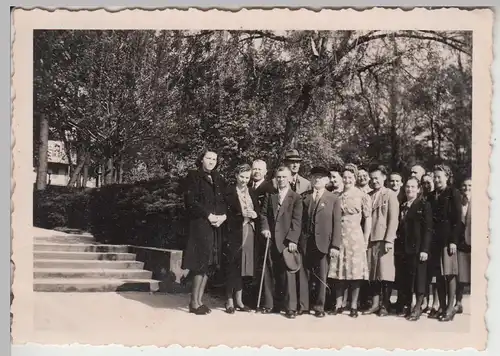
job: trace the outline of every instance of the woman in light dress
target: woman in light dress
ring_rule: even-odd
[[[354,318],[358,316],[358,299],[361,280],[367,280],[369,275],[366,250],[371,228],[371,204],[370,197],[356,186],[358,171],[357,167],[353,164],[347,164],[343,170],[344,191],[339,195],[339,202],[341,205],[340,213],[334,216],[334,224],[341,224],[340,236],[334,236],[334,252],[332,252],[328,277],[336,280],[336,304],[330,314],[336,315],[343,311],[342,307],[345,288],[350,286],[351,294],[350,302],[351,306],[349,315]],[[363,229],[361,225],[362,220],[365,225]]]

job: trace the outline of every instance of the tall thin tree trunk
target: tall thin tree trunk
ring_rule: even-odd
[[[88,180],[89,174],[90,158],[90,154],[87,154],[85,157],[84,168],[83,166],[82,183],[82,187],[85,188],[86,188]]]
[[[399,61],[395,61],[391,75],[390,87],[389,110],[389,116],[391,127],[390,126],[391,149],[391,169],[394,171],[399,169],[399,144],[397,132],[397,108],[398,104],[397,79],[397,72]],[[397,56],[397,48],[395,38],[392,38],[393,44],[393,52],[394,56]]]
[[[70,187],[74,186],[80,176],[80,174],[84,165],[85,161],[85,157],[78,162],[78,164],[75,168],[67,185],[69,187]],[[85,153],[85,155],[89,154],[90,153]]]
[[[114,171],[113,162],[113,158],[111,157],[110,156],[107,160],[105,167],[105,173],[103,183],[107,185],[112,184],[113,184],[113,177]]]
[[[38,152],[38,162],[36,182],[36,190],[44,190],[47,184],[48,162],[48,149],[49,127],[49,118],[44,114],[40,114],[40,132]]]

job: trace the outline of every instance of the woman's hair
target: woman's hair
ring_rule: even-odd
[[[238,165],[235,170],[235,174],[238,175],[244,172],[247,172],[252,170],[252,168],[249,164],[245,163]]]
[[[435,165],[433,169],[433,172],[440,171],[444,172],[448,179],[447,180],[450,185],[453,183],[453,175],[451,170],[450,167],[444,164],[437,164],[439,165]]]
[[[466,182],[467,181],[472,181],[471,176],[470,178],[469,176],[465,178],[462,182],[462,184]]]
[[[344,167],[342,171],[343,174],[346,171],[351,172],[355,177],[357,180],[358,174],[358,169],[356,165],[352,163],[347,163]]]
[[[421,187],[421,183],[419,179],[413,176],[412,176],[408,178],[406,182],[406,183],[410,181],[410,180],[414,180],[417,184],[418,189],[419,188]]]
[[[206,154],[206,153],[211,152],[215,153],[217,156],[217,162],[213,170],[216,170],[219,164],[219,157],[218,152],[212,149],[206,148],[204,149],[203,149],[199,156],[197,158],[195,162],[197,168],[201,169],[203,162],[202,164],[203,159]]]

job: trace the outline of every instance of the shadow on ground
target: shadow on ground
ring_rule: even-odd
[[[188,312],[188,308],[190,299],[190,295],[186,293],[173,294],[162,292],[153,292],[149,293],[137,292],[117,292],[117,294],[124,298],[145,304],[153,308],[164,309],[175,309]],[[213,309],[220,309],[224,308],[224,300],[218,297],[209,295],[205,295],[204,301],[207,306]]]

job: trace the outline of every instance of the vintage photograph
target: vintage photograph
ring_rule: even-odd
[[[475,44],[474,30],[421,28],[413,29],[209,29],[74,29],[34,29],[32,33],[32,170],[29,178],[32,202],[32,274],[33,330],[45,340],[98,344],[115,343],[141,345],[196,344],[196,337],[204,337],[214,346],[232,340],[231,346],[248,345],[252,332],[269,335],[264,344],[276,338],[281,346],[294,345],[289,329],[309,339],[318,334],[322,345],[336,333],[350,333],[352,338],[330,340],[331,347],[353,346],[352,337],[375,331],[419,335],[420,331],[453,339],[471,332],[474,293],[485,294],[476,284],[474,248],[486,252],[488,237],[472,233],[472,217],[478,214],[472,192],[478,172],[473,161],[473,64]],[[145,337],[119,337],[122,329]]]

